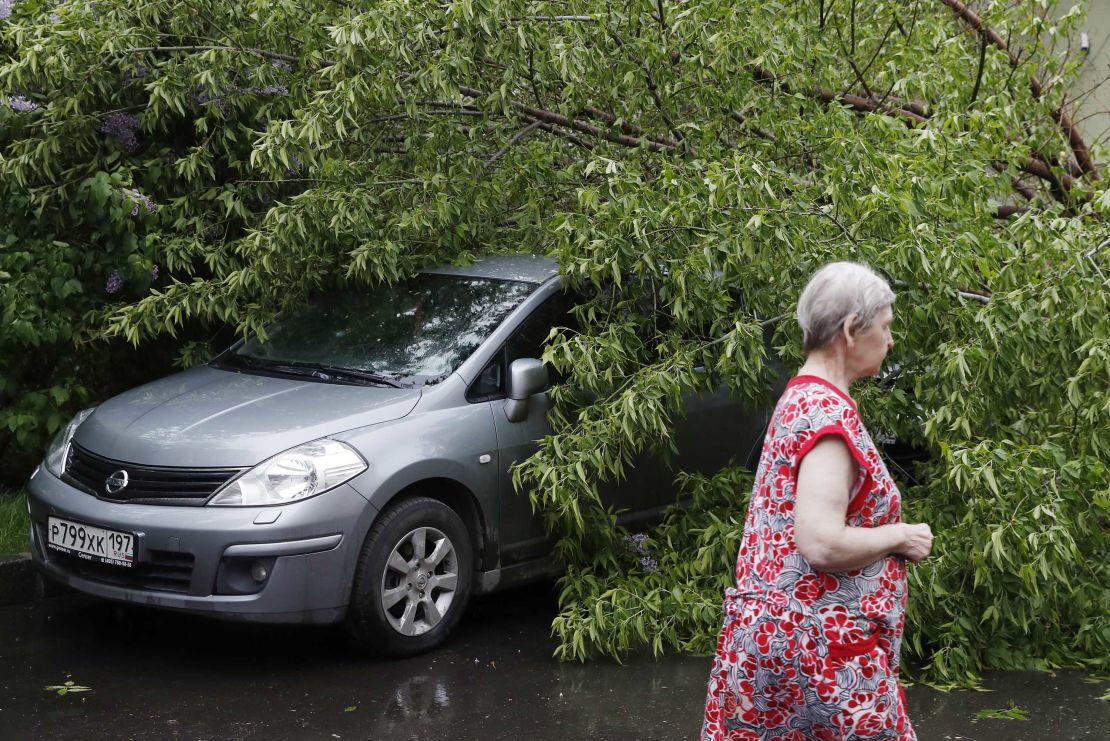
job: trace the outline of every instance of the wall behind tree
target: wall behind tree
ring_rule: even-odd
[[[1073,94],[1080,97],[1080,124],[1088,141],[1106,142],[1110,133],[1110,50],[1110,0],[1089,0],[1087,10],[1088,18],[1083,27],[1090,44],[1082,70]]]

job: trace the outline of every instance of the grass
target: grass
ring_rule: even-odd
[[[0,557],[22,553],[27,551],[29,546],[29,521],[27,513],[25,494],[21,491],[0,491]]]

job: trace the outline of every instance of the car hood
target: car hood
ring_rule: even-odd
[[[99,455],[121,461],[156,466],[193,467],[248,467],[301,443],[351,429],[397,419],[409,413],[420,397],[420,390],[330,383],[264,376],[200,366],[136,388],[104,402],[78,429],[74,439],[78,444]]]

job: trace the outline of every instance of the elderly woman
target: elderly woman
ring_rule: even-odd
[[[724,622],[711,674],[702,735],[703,741],[730,739],[771,740],[916,739],[897,677],[906,598],[906,561],[922,561],[930,552],[933,537],[929,525],[901,523],[900,495],[848,391],[855,380],[877,374],[893,342],[891,333],[893,292],[882,278],[863,265],[841,262],[826,265],[813,276],[799,298],[797,316],[804,333],[805,362],[777,404],[765,438],[735,572],[737,587],[726,591]]]

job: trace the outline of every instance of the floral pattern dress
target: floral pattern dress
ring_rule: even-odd
[[[851,399],[830,383],[813,375],[793,378],[776,407],[765,438],[736,567],[736,587],[725,591],[724,621],[709,682],[701,741],[790,741],[863,739],[913,741],[917,738],[906,714],[904,694],[898,681],[899,656],[907,594],[905,561],[891,555],[862,569],[839,573],[817,572],[797,551],[794,538],[795,474],[804,455],[826,434],[842,437],[860,467],[847,510],[846,524],[856,527],[873,527],[901,521],[900,494]]]

